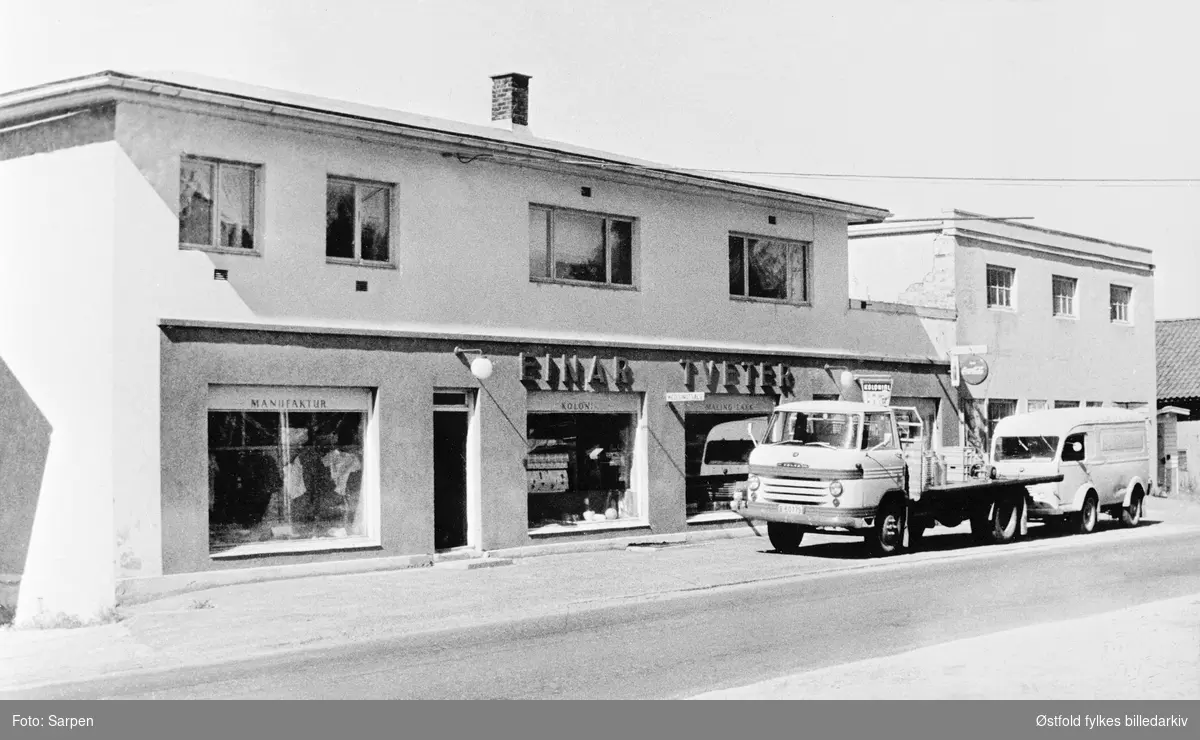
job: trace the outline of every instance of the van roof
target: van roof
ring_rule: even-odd
[[[745,432],[747,423],[764,422],[769,418],[764,415],[737,420],[723,422],[712,427],[707,436],[711,438],[745,438]],[[727,437],[723,437],[723,435],[730,435]]]
[[[860,402],[840,401],[796,401],[780,404],[776,410],[787,411],[814,412],[843,413],[860,413],[868,411],[889,411],[889,407]]]
[[[1150,418],[1142,412],[1116,407],[1085,407],[1079,408],[1049,409],[1025,413],[1004,418],[998,422],[995,431],[995,437],[1026,434],[1053,435],[1061,436],[1077,426],[1087,424],[1144,423]]]

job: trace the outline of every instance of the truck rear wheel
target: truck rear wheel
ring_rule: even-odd
[[[769,540],[776,551],[787,554],[795,554],[799,552],[801,542],[805,532],[797,525],[779,522],[767,522],[767,528]]]
[[[868,549],[873,556],[880,557],[889,556],[899,552],[902,546],[905,509],[901,501],[896,497],[885,499],[878,510],[874,527],[871,532],[866,538]]]
[[[990,525],[989,539],[996,544],[1002,544],[1010,542],[1015,539],[1019,528],[1020,508],[1017,498],[1011,495],[1002,495],[996,500]]]

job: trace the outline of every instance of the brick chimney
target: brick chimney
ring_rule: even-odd
[[[492,93],[492,124],[516,131],[526,131],[528,126],[529,92],[528,94],[530,76],[516,73],[510,73],[491,77],[493,82]]]

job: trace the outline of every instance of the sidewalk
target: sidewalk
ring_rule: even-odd
[[[697,695],[693,700],[886,699],[1042,699],[1052,697],[1057,700],[1200,700],[1200,593],[1189,596],[1090,617],[1013,630],[934,646],[890,657],[867,660],[766,681],[749,686]]]
[[[12,691],[67,681],[79,681],[125,673],[219,663],[296,650],[318,648],[517,620],[564,619],[572,614],[636,600],[680,598],[695,590],[795,577],[831,577],[858,568],[912,568],[932,560],[1001,557],[1030,548],[1084,546],[1094,537],[1154,537],[1200,525],[1200,505],[1156,499],[1148,502],[1147,526],[1131,531],[1103,531],[1089,536],[1027,541],[1007,546],[938,550],[940,536],[969,531],[966,526],[929,536],[928,550],[881,561],[864,559],[860,541],[846,537],[814,536],[804,541],[818,546],[807,556],[776,555],[764,535],[665,546],[516,558],[504,567],[466,569],[454,562],[426,568],[314,577],[224,586],[122,608],[119,623],[78,629],[36,630],[0,629],[0,691]]]

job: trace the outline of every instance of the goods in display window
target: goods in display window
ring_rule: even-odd
[[[530,413],[528,423],[529,450],[525,462],[527,481],[529,526],[534,529],[555,525],[574,525],[618,520],[636,517],[635,498],[629,493],[634,421],[634,415],[591,413],[584,414]]]
[[[365,534],[360,498],[363,467],[363,442],[365,414],[358,412],[251,412],[214,410],[209,412],[209,513],[210,551],[216,552],[250,542],[352,537]]]

